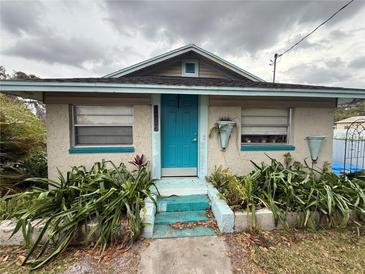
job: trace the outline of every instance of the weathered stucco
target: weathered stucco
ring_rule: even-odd
[[[242,100],[242,105],[234,106],[209,106],[209,119],[208,123],[209,129],[213,127],[214,123],[222,116],[227,116],[232,117],[237,124],[232,133],[228,148],[224,152],[220,150],[219,140],[217,134],[208,140],[208,175],[212,172],[216,166],[222,165],[224,167],[229,167],[235,174],[246,174],[251,171],[253,167],[250,160],[258,163],[263,162],[269,162],[269,158],[265,154],[278,159],[283,159],[283,155],[288,151],[240,151],[241,144],[240,139],[241,111],[241,107],[246,105]],[[334,120],[334,112],[335,108],[329,104],[322,106],[312,107],[309,101],[308,106],[304,108],[302,102],[300,107],[293,106],[292,124],[290,132],[290,144],[295,146],[295,151],[289,151],[296,160],[303,161],[305,158],[310,163],[310,154],[306,139],[307,136],[322,135],[327,137],[321,149],[319,160],[316,166],[321,167],[325,161],[331,162],[332,154],[332,127]],[[271,102],[265,101],[254,105],[257,107],[269,106]],[[283,102],[282,106],[290,106],[290,102]]]
[[[47,130],[48,174],[49,178],[56,179],[58,176],[57,168],[63,173],[69,170],[71,166],[83,165],[89,167],[95,162],[103,160],[101,159],[110,160],[116,163],[122,162],[126,163],[132,159],[135,154],[144,154],[151,161],[151,105],[134,105],[133,144],[136,153],[89,153],[71,154],[69,153],[70,143],[69,104],[49,104],[46,106],[47,114],[46,118]]]

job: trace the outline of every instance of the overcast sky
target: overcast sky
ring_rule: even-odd
[[[8,71],[19,70],[43,77],[98,77],[192,42],[203,48],[270,82],[272,75],[272,67],[268,65],[275,51],[280,53],[297,41],[348,1],[173,1],[108,1],[104,0],[88,1],[0,1],[0,62]],[[298,47],[283,56],[278,64],[277,82],[285,82],[328,85],[365,88],[365,1],[357,0]]]

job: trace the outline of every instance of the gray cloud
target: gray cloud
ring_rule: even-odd
[[[350,72],[343,69],[343,61],[337,57],[335,60],[331,60],[326,62],[321,62],[319,61],[308,64],[302,64],[292,67],[285,72],[289,74],[294,78],[296,82],[301,83],[307,84],[328,85],[332,86],[335,85],[341,85],[341,82],[347,81],[353,77]]]
[[[362,56],[353,60],[349,63],[348,67],[358,69],[365,69],[365,56]]]
[[[101,47],[91,41],[81,37],[68,39],[60,36],[52,36],[50,37],[46,37],[28,38],[19,40],[14,46],[3,51],[4,54],[22,57],[28,59],[32,59],[40,61],[44,61],[50,63],[56,63],[79,66],[82,66],[84,62],[91,61],[97,62],[98,61],[102,61],[107,56]]]
[[[253,54],[258,50],[272,46],[281,39],[280,34],[286,31],[295,25],[314,26],[319,22],[327,17],[340,6],[344,4],[344,1],[327,1],[323,2],[301,1],[250,1],[216,2],[198,1],[172,2],[160,1],[156,2],[148,1],[105,1],[104,6],[108,13],[109,19],[112,24],[122,34],[137,32],[154,41],[163,36],[170,41],[182,40],[186,43],[208,43],[219,51],[237,54],[249,53]],[[355,2],[340,14],[336,18],[331,24],[333,25],[347,19],[349,15],[355,14],[365,2]]]
[[[235,63],[235,57],[240,63],[247,61],[255,68],[245,67],[250,71],[260,67],[257,71],[264,74],[268,61],[271,56],[267,49],[275,47],[278,52],[285,50],[326,18],[347,1],[173,1],[115,1],[99,0],[89,6],[89,2],[51,1],[16,1],[0,0],[0,31],[6,41],[0,50],[1,57],[15,56],[25,59],[8,58],[6,66],[13,66],[16,70],[22,67],[24,59],[33,61],[35,71],[39,62],[50,64],[64,64],[81,68],[85,76],[89,73],[102,75],[169,50],[180,44],[195,43]],[[293,51],[292,58],[298,57],[306,62],[318,58],[309,64],[298,64],[287,71],[288,78],[293,82],[317,84],[352,83],[359,85],[363,82],[364,56],[361,36],[365,28],[358,19],[351,21],[355,16],[364,11],[365,1],[355,1],[332,21]],[[150,48],[142,51],[143,45],[136,43],[147,43]],[[358,51],[351,55],[351,49]],[[342,58],[333,58],[338,54]],[[90,7],[90,12],[84,8]],[[356,58],[356,54],[363,57]],[[70,75],[74,71],[70,68]]]
[[[25,33],[35,33],[44,32],[45,29],[42,23],[42,13],[44,8],[41,2],[35,1],[12,1],[6,0],[4,1],[0,1],[0,19],[1,27],[6,30],[11,34],[18,35]]]

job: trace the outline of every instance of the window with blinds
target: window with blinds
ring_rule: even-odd
[[[286,108],[242,108],[241,131],[241,143],[244,144],[267,144],[265,143],[274,144],[275,143],[284,144],[288,143],[288,138],[290,122],[290,109]]]
[[[133,106],[72,106],[72,123],[73,121],[72,130],[73,128],[72,137],[73,145],[78,146],[119,145],[129,145],[133,144]]]

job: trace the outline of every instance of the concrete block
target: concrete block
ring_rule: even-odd
[[[5,220],[0,222],[0,246],[2,245],[6,246],[7,245],[25,245],[25,240],[24,242],[22,231],[21,229],[15,234],[10,238],[11,235],[16,226],[16,221],[10,220]],[[32,240],[33,242],[37,239],[41,232],[44,227],[44,223],[40,220],[36,220],[32,222],[33,230]]]
[[[262,209],[258,210],[257,210],[255,214],[256,216],[256,227],[263,230],[272,230],[276,228],[273,214],[269,209],[265,208]],[[253,221],[252,214],[245,211],[238,211],[234,213],[235,217],[235,222],[234,231],[237,232],[246,231],[251,229]]]
[[[211,201],[211,206],[213,213],[218,225],[220,232],[225,233],[231,233],[233,232],[234,224],[234,214],[230,207],[227,204],[223,199],[221,199],[220,195],[216,188],[215,188],[210,184],[208,184],[208,195]]]
[[[145,200],[145,206],[141,211],[142,220],[143,226],[143,234],[142,232],[143,237],[148,238],[152,238],[154,229],[155,216],[156,212],[156,206],[154,202],[149,198],[147,197]],[[157,196],[155,195],[152,197],[156,200],[157,200]]]

